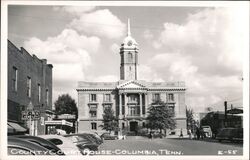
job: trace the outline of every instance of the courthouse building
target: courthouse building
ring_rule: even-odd
[[[82,81],[78,82],[78,86],[77,90],[78,94],[78,132],[91,130],[100,131],[103,129],[99,126],[102,124],[103,112],[106,107],[111,107],[119,120],[119,128],[122,129],[126,128],[130,131],[135,131],[140,127],[145,127],[148,108],[155,102],[159,100],[166,102],[169,106],[173,108],[175,113],[176,126],[175,133],[179,134],[181,129],[186,130],[186,118],[185,95],[185,82],[149,82],[139,79],[137,72],[138,72],[138,59],[140,55],[139,52],[138,44],[131,35],[129,21],[128,23],[128,32],[120,47],[120,80],[117,82],[86,82]]]
[[[47,120],[53,119],[50,117],[52,108],[52,71],[53,67],[51,64],[47,64],[47,59],[40,59],[35,55],[30,55],[24,48],[18,49],[12,42],[8,41],[8,127],[12,127],[16,129],[23,129],[19,126],[25,126],[31,131],[33,135],[40,134],[45,134],[45,126],[44,122]],[[27,111],[28,107],[32,110],[36,111],[41,114],[37,117],[41,119],[39,119],[30,123],[28,119],[24,120],[21,113]]]

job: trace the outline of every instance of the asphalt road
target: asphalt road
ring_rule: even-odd
[[[152,140],[140,138],[129,138],[125,140],[105,140],[103,144],[101,145],[97,154],[104,155],[243,155],[243,144],[241,143],[223,142],[219,142],[215,140],[200,140],[178,139],[180,138],[172,139],[154,139]]]

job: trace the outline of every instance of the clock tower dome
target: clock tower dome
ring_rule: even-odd
[[[130,30],[130,21],[128,18],[127,31],[127,35],[123,41],[122,45],[121,43],[120,54],[121,58],[120,71],[120,79],[123,80],[137,80],[137,74],[138,56],[138,45],[134,38],[132,38]]]

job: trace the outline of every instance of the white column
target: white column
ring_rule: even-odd
[[[122,117],[122,94],[119,94],[119,117]]]
[[[145,98],[145,115],[143,116],[147,115],[147,111],[148,107],[147,109],[148,105],[148,94],[146,93],[144,94]]]
[[[139,93],[140,99],[140,118],[142,115],[142,93]]]
[[[128,103],[127,98],[128,98],[126,93],[124,93],[124,97],[125,103],[124,108],[125,106],[125,114],[124,112],[125,117],[126,117],[128,113],[128,110],[127,101]]]

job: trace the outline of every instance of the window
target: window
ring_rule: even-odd
[[[49,103],[49,91],[50,90],[46,89],[46,104],[48,107]]]
[[[110,108],[111,108],[111,104],[105,104],[104,106],[104,110]]]
[[[131,116],[135,116],[139,115],[139,107],[137,106],[130,106],[129,109],[129,115]]]
[[[27,96],[30,97],[31,97],[31,78],[29,77],[27,77]]]
[[[129,52],[128,55],[128,62],[132,62],[133,60],[133,56],[131,52]]]
[[[12,75],[13,73],[12,78],[12,89],[13,91],[17,91],[17,81],[18,71],[16,67],[13,67],[13,70]]]
[[[160,101],[160,94],[159,93],[155,93],[154,95],[153,93],[153,102]]]
[[[122,129],[126,128],[125,127],[125,123],[123,121],[122,123]]]
[[[168,106],[173,112],[175,108],[175,105],[173,104],[168,104]]]
[[[109,94],[105,94],[104,97],[104,102],[110,102],[111,100],[111,95]]]
[[[41,100],[41,87],[39,83],[38,85],[38,102],[42,101]]]
[[[169,94],[168,95],[168,100],[170,101],[174,101],[174,95],[175,94],[171,93]]]
[[[138,102],[138,99],[136,95],[129,95],[129,102]]]
[[[90,108],[89,114],[90,112],[90,117],[93,117],[91,118],[96,117],[97,117],[97,105],[90,105],[90,106],[89,110]]]
[[[90,101],[92,102],[96,102],[96,94],[90,94]]]
[[[91,128],[92,130],[96,130],[97,129],[97,125],[94,121],[92,124],[91,122]]]
[[[90,116],[93,117],[97,117],[97,111],[90,111]]]

